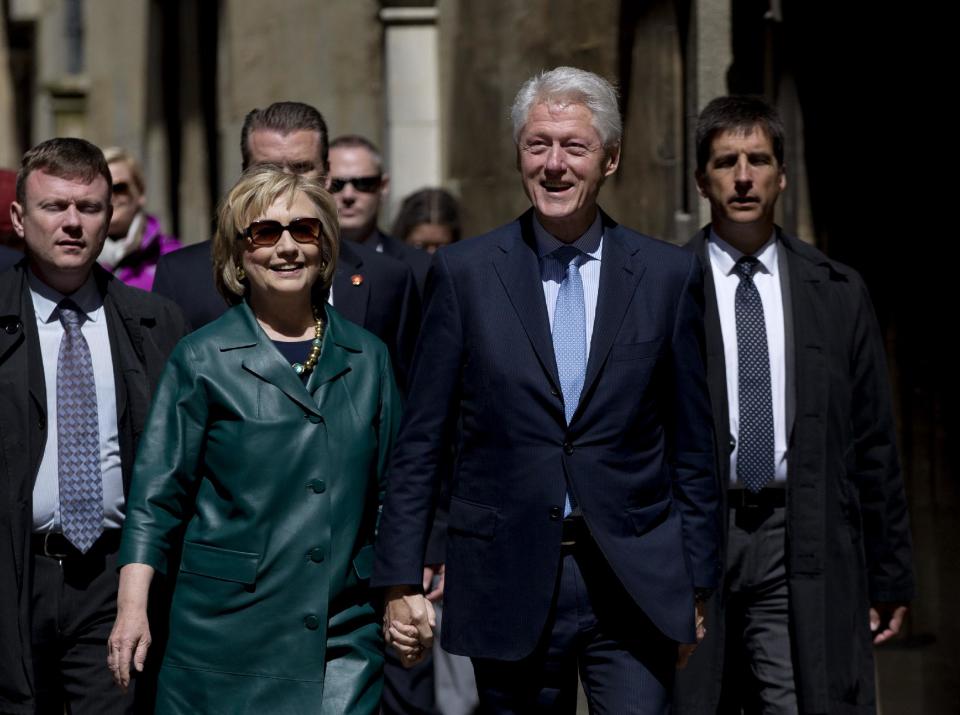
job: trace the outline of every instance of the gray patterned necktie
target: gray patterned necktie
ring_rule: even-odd
[[[737,262],[735,269],[740,279],[735,295],[735,305],[738,357],[739,432],[737,459],[737,479],[751,492],[757,493],[773,479],[775,470],[774,457],[774,431],[769,353],[762,300],[753,280],[753,275],[760,262],[755,257],[745,256]]]
[[[59,317],[64,329],[58,357],[57,376],[57,420],[59,491],[61,526],[64,535],[81,553],[86,553],[102,532],[104,514],[96,388],[89,347],[80,327],[84,315],[73,301],[67,299],[58,304]]]

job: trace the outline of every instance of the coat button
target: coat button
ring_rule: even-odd
[[[735,449],[736,445],[736,439],[732,436],[734,435],[730,435],[728,444],[731,451]]]
[[[556,521],[560,520],[562,517],[562,511],[561,507],[557,506],[552,506],[549,511],[550,519]]]
[[[560,391],[556,388],[555,387],[551,387],[550,394],[554,397],[560,397],[561,395]]]
[[[309,553],[309,558],[315,563],[319,563],[323,561],[325,557],[323,549],[321,547],[317,547],[312,549]]]
[[[305,417],[307,420],[313,424],[320,424],[324,419],[320,416],[312,414],[306,414]]]
[[[12,335],[18,332],[22,328],[22,323],[18,320],[14,319],[14,320],[5,321],[3,324],[3,329],[7,334]]]
[[[565,441],[562,446],[564,453],[571,456],[574,452],[574,447],[572,443],[568,441]]]
[[[315,479],[310,482],[308,486],[312,489],[315,494],[321,494],[325,492],[326,488],[325,482],[319,479]]]
[[[320,626],[320,621],[318,617],[312,614],[304,617],[304,624],[307,629],[312,630],[317,630]]]

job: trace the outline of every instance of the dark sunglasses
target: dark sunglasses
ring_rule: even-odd
[[[284,231],[288,231],[293,239],[299,243],[306,243],[317,242],[321,233],[321,222],[319,218],[296,218],[286,226],[275,220],[256,221],[250,224],[239,238],[244,237],[248,238],[254,246],[263,247],[273,246],[278,242]]]
[[[117,182],[112,185],[112,193],[118,195],[128,195],[130,192],[130,185],[126,182]]]
[[[344,189],[347,184],[351,184],[358,191],[364,193],[372,193],[378,190],[381,184],[382,178],[380,174],[373,176],[369,176],[345,178],[331,178],[329,187],[331,193],[338,193]]]

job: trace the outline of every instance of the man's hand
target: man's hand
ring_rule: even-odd
[[[442,599],[444,591],[445,579],[445,565],[441,562],[440,564],[425,565],[423,575],[423,590],[426,595],[427,600],[433,603]],[[432,584],[436,575],[436,588],[431,589]]]
[[[385,596],[384,637],[387,643],[393,646],[405,667],[411,667],[422,660],[433,643],[433,628],[436,624],[435,615],[432,603],[412,586],[395,586],[387,589]]]
[[[682,669],[686,667],[690,658],[700,642],[702,642],[706,634],[706,601],[695,600],[695,620],[697,643],[691,644],[679,644],[678,649],[677,668]]]
[[[907,604],[889,603],[876,603],[869,609],[869,619],[871,631],[874,635],[873,644],[878,645],[892,638],[898,634],[901,628],[908,609]]]

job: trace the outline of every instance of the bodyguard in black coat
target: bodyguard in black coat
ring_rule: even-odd
[[[58,452],[47,455],[50,443],[60,437],[59,426],[64,422],[57,394],[50,394],[46,384],[57,384],[57,378],[45,373],[45,364],[59,365],[58,352],[44,354],[34,301],[42,294],[45,308],[59,293],[77,301],[80,311],[86,311],[83,294],[102,306],[82,320],[82,329],[96,368],[98,354],[110,356],[123,498],[128,494],[134,457],[155,385],[170,351],[187,329],[179,309],[169,301],[123,284],[94,263],[109,225],[109,172],[98,148],[78,139],[53,139],[28,152],[24,159],[24,192],[14,207],[14,226],[27,242],[28,259],[0,275],[0,564],[0,713],[63,712],[65,700],[74,712],[126,713],[132,702],[115,688],[103,663],[109,624],[115,614],[116,576],[114,569],[120,529],[107,518],[111,504],[104,504],[104,531],[85,552],[80,550],[63,531],[64,492],[77,488],[68,464],[58,466]],[[61,484],[54,523],[38,525],[34,499],[45,455]],[[106,464],[103,493],[108,494],[106,474],[116,474],[101,448],[102,465]],[[106,333],[86,330],[87,322],[104,320]],[[51,511],[58,499],[50,500],[50,481],[41,489]],[[55,317],[42,316],[46,336]],[[136,712],[150,712],[149,697]],[[82,171],[93,171],[87,182]],[[98,341],[102,334],[110,345]]]
[[[682,713],[745,712],[875,713],[873,645],[895,635],[914,592],[907,507],[896,451],[893,416],[882,340],[867,291],[858,273],[781,231],[773,222],[773,208],[784,183],[782,126],[772,109],[757,100],[731,97],[715,100],[703,111],[698,128],[698,185],[711,204],[713,223],[696,235],[687,247],[703,260],[706,298],[707,377],[712,401],[720,479],[724,497],[726,577],[724,587],[711,601],[708,634],[678,682],[676,710]],[[751,282],[760,288],[772,374],[783,373],[781,395],[773,379],[773,404],[781,396],[785,452],[777,451],[771,482],[754,494],[732,470],[731,456],[740,460],[751,437],[746,409],[757,408],[760,400],[730,385],[729,358],[745,361],[740,309],[733,304],[745,281],[730,266],[761,257]],[[728,409],[735,397],[740,410]]]

